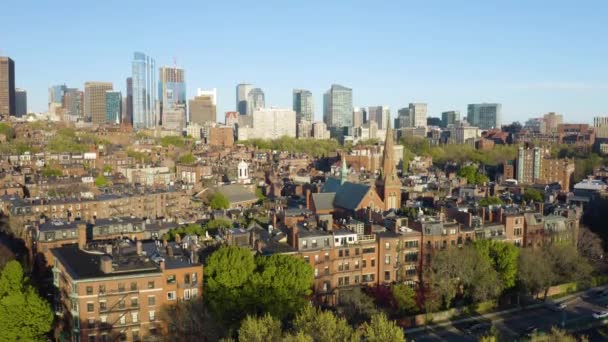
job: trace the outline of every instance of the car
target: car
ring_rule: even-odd
[[[528,327],[527,327],[521,335],[524,337],[531,337],[537,333],[539,332],[538,327],[532,325]]]
[[[560,311],[564,310],[567,306],[567,304],[563,302],[561,303],[553,303],[548,306],[549,309],[553,311]]]
[[[608,311],[597,311],[599,312],[594,312],[592,316],[596,319],[600,319],[608,317]]]

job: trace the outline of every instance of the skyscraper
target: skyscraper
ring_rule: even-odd
[[[208,123],[213,123],[217,121],[216,112],[216,108],[215,99],[212,94],[204,94],[195,97],[194,99],[189,100],[188,108],[190,112],[190,122],[198,124],[202,126]]]
[[[131,125],[133,125],[133,84],[132,77],[128,77],[126,80],[126,107],[125,109],[123,121]]]
[[[237,112],[241,115],[246,115],[252,113],[248,113],[248,108],[249,109],[247,101],[248,101],[248,95],[252,88],[251,84],[242,83],[237,85],[236,90],[236,108]]]
[[[446,112],[442,112],[442,127],[446,128],[447,127],[454,124],[455,122],[460,120],[460,111],[444,111]]]
[[[324,95],[324,122],[327,124],[328,128],[335,128],[352,127],[353,120],[352,89],[339,85],[333,84],[329,90]]]
[[[65,114],[69,117],[65,117],[62,119],[69,121],[76,121],[84,119],[84,94],[81,90],[74,88],[68,88],[64,95],[64,101],[63,106]]]
[[[248,112],[246,113],[251,114],[256,110],[260,108],[265,108],[265,96],[263,90],[260,88],[254,88],[249,91],[247,98]]]
[[[427,103],[409,103],[409,112],[411,123],[413,127],[427,127]]]
[[[68,87],[64,84],[62,85],[52,85],[48,90],[48,111],[50,115],[63,115],[62,111],[63,107],[65,93]]]
[[[298,122],[304,120],[312,123],[314,120],[314,107],[312,95],[311,91],[300,89],[293,89],[293,109],[296,113],[296,117]]]
[[[158,124],[159,120],[156,109],[156,105],[157,101],[155,60],[140,52],[135,52],[132,64],[133,101],[133,126],[135,129],[148,128],[153,128]]]
[[[159,85],[158,89],[159,93],[161,123],[162,121],[162,116],[165,109],[172,109],[177,106],[184,106],[186,103],[186,93],[185,72],[182,68],[162,66],[159,70]]]
[[[16,88],[15,92],[15,96],[16,108],[15,116],[20,117],[21,117],[27,114],[27,95],[26,90],[22,89]]]
[[[479,104],[469,104],[467,114],[467,120],[472,126],[476,126],[483,130],[501,127],[501,104],[491,103],[483,103]]]
[[[85,116],[86,120],[96,124],[104,124],[106,121],[106,91],[114,89],[112,83],[108,82],[85,82]]]
[[[375,121],[379,129],[383,130],[387,128],[388,122],[390,118],[390,111],[389,107],[385,106],[369,106],[368,109],[368,121]]]
[[[16,111],[15,94],[15,68],[14,61],[8,57],[0,57],[0,114],[15,115]]]
[[[122,117],[122,112],[121,108],[122,102],[122,96],[120,91],[106,90],[106,113],[105,122],[107,123],[119,125]]]
[[[360,127],[367,122],[367,113],[365,109],[359,107],[355,107],[353,110],[353,127],[355,128]]]

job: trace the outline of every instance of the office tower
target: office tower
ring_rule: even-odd
[[[409,103],[409,113],[411,122],[413,127],[427,127],[427,103]]]
[[[335,128],[352,127],[353,122],[352,89],[339,85],[333,84],[329,90],[324,95],[324,121],[330,129]]]
[[[50,115],[57,115],[61,116],[64,114],[62,110],[63,106],[65,93],[68,87],[64,84],[65,85],[54,85],[49,87],[48,94],[48,111]]]
[[[106,93],[106,113],[105,122],[111,124],[116,124],[116,125],[120,124],[122,116],[122,112],[121,108],[122,102],[122,96],[120,91],[107,90]]]
[[[388,126],[388,121],[390,118],[390,108],[386,106],[372,106],[368,108],[368,121],[376,122],[378,129],[385,130]]]
[[[16,111],[15,94],[15,68],[14,61],[8,57],[0,57],[0,114],[9,115],[15,115]]]
[[[486,130],[494,128],[501,128],[501,104],[491,103],[482,103],[480,104],[469,104],[467,114],[467,120],[472,126],[476,126],[483,130]]]
[[[114,89],[111,82],[85,82],[85,119],[90,122],[97,124],[104,124],[106,121],[106,91]]]
[[[247,102],[249,93],[252,88],[251,84],[242,83],[237,85],[236,90],[236,110],[240,115],[244,115],[251,114],[248,111],[249,107]]]
[[[480,136],[480,129],[474,126],[470,126],[468,122],[464,121],[459,121],[450,127],[450,136],[453,142],[457,144],[464,144],[476,139]]]
[[[196,97],[190,100],[188,106],[190,114],[190,118],[189,122],[197,124],[202,126],[208,123],[213,123],[217,122],[216,111],[215,97],[211,94],[203,94]]]
[[[215,106],[217,106],[217,90],[216,88],[208,89],[209,90],[198,88],[197,91],[197,96],[210,96],[212,100],[212,104]]]
[[[442,127],[445,128],[449,126],[449,125],[453,125],[456,121],[460,121],[460,111],[445,111],[447,112],[442,112],[442,120],[441,118]]]
[[[17,88],[15,90],[15,95],[16,109],[15,116],[20,117],[21,117],[27,114],[27,95],[26,90]]]
[[[410,109],[408,108],[402,108],[398,110],[398,115],[396,119],[395,120],[395,128],[398,129],[409,127],[413,127],[413,122],[412,117],[410,114]]]
[[[367,114],[365,108],[355,107],[353,110],[353,128],[360,127],[367,122]]]
[[[76,121],[84,119],[84,94],[81,90],[74,88],[68,88],[64,94],[64,98],[63,107],[65,115],[63,119],[67,121]]]
[[[300,89],[293,89],[293,109],[296,113],[297,121],[299,122],[303,120],[313,123],[312,122],[314,119],[314,107],[312,95],[311,91]]]
[[[556,133],[558,130],[558,126],[563,123],[563,115],[555,113],[556,112],[549,112],[542,117],[545,122],[546,131],[549,133]]]
[[[276,139],[285,136],[292,137],[296,137],[296,112],[290,109],[276,108],[260,108],[255,110],[251,116],[251,122],[243,125],[239,124],[238,133],[238,140],[259,139]]]
[[[173,108],[177,106],[185,106],[186,102],[186,93],[185,72],[182,68],[162,66],[159,70],[159,82],[158,89],[159,93],[158,96],[160,107],[160,117],[161,123],[164,110]]]
[[[153,128],[158,124],[159,120],[156,108],[157,99],[156,98],[157,94],[156,87],[157,87],[155,61],[151,58],[140,52],[135,52],[132,64],[133,103],[133,126],[135,129],[148,128]]]
[[[126,96],[125,100],[126,106],[125,110],[123,113],[124,116],[123,121],[131,125],[133,125],[133,84],[132,77],[128,77],[126,80]]]
[[[608,117],[594,117],[594,129],[596,136],[596,138],[600,138],[604,139],[608,138]]]
[[[177,105],[169,108],[165,108],[164,113],[164,118],[162,123],[162,127],[167,130],[171,130],[175,131],[182,132],[186,125],[186,111],[185,106],[181,105]]]
[[[249,93],[247,99],[248,110],[247,113],[249,114],[256,110],[260,108],[265,108],[265,98],[264,93],[261,88],[253,88]]]

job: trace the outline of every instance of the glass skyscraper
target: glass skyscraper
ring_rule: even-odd
[[[248,112],[249,108],[248,107],[248,97],[249,93],[252,88],[251,84],[242,83],[237,85],[236,90],[236,110],[242,115],[253,114]]]
[[[133,126],[135,129],[148,128],[153,128],[158,124],[159,120],[156,110],[157,96],[157,92],[155,88],[157,86],[155,60],[140,52],[135,52],[132,64],[132,78],[133,100]]]
[[[469,104],[467,114],[467,121],[473,126],[479,127],[480,129],[485,130],[496,128],[501,128],[501,104],[493,103],[483,103],[479,104]]]
[[[260,108],[265,108],[265,95],[262,89],[260,88],[253,88],[253,89],[249,91],[247,98],[248,112],[247,110],[248,115],[252,115],[254,111]]]
[[[297,122],[304,120],[312,123],[314,120],[314,108],[312,94],[310,91],[301,89],[293,89],[293,110],[296,112]]]
[[[161,121],[163,121],[164,112],[172,110],[179,106],[183,108],[186,104],[186,93],[185,72],[182,68],[162,66],[159,70],[158,97],[160,104],[160,111]]]
[[[327,124],[328,128],[337,128],[352,127],[353,121],[352,89],[340,85],[334,84],[324,95],[324,122]]]
[[[106,123],[115,124],[120,124],[122,115],[122,109],[121,111],[122,101],[121,91],[114,91],[108,90],[110,91],[106,91]]]

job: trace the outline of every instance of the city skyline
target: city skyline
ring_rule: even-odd
[[[346,7],[332,3],[319,12],[309,38],[314,47],[304,53],[299,49],[290,49],[297,43],[289,41],[295,30],[289,25],[291,18],[304,10],[317,10],[320,3],[312,2],[295,6],[262,4],[257,8],[252,8],[248,16],[268,16],[270,7],[274,20],[250,27],[250,35],[262,36],[273,43],[272,49],[251,45],[236,27],[222,21],[222,13],[234,13],[237,17],[245,15],[238,11],[230,12],[239,4],[205,4],[182,6],[185,18],[180,23],[184,34],[178,39],[172,39],[160,29],[145,28],[147,35],[139,35],[137,40],[107,40],[126,29],[141,32],[129,19],[136,9],[157,17],[161,12],[154,2],[144,8],[130,3],[118,14],[110,8],[99,8],[96,18],[86,15],[90,5],[78,3],[55,6],[40,4],[34,7],[16,3],[13,15],[0,21],[5,33],[23,16],[35,18],[27,30],[2,37],[1,54],[15,60],[16,86],[28,91],[28,106],[31,111],[42,112],[47,110],[46,92],[52,84],[65,84],[82,89],[85,81],[110,81],[126,96],[125,78],[131,76],[131,59],[134,51],[144,51],[161,65],[172,65],[174,61],[187,72],[187,94],[195,94],[198,87],[218,89],[218,113],[235,110],[234,87],[240,82],[248,82],[264,89],[267,105],[291,108],[293,88],[311,90],[315,106],[315,122],[322,119],[322,94],[333,82],[353,89],[353,105],[359,107],[386,105],[392,109],[392,118],[396,117],[397,110],[412,102],[428,103],[428,116],[439,117],[443,111],[457,110],[465,114],[468,104],[486,102],[503,104],[503,123],[526,120],[550,112],[564,113],[566,121],[591,123],[593,117],[608,113],[603,98],[608,86],[604,81],[608,75],[602,58],[608,47],[593,42],[601,41],[607,30],[599,24],[606,11],[605,3],[585,8],[564,2],[495,5],[472,1],[466,4],[404,4],[393,2]],[[73,26],[92,27],[111,10],[117,24],[101,32],[90,33],[86,40],[97,44],[68,44],[49,40],[50,37],[73,32],[72,27],[52,25],[53,13],[74,16]],[[386,18],[387,26],[380,29],[361,28],[356,23],[369,14]],[[30,52],[33,47],[43,50],[51,44],[63,53],[41,57]],[[567,27],[554,25],[562,16],[587,18]],[[197,39],[201,32],[209,32],[216,36],[197,47],[186,43]],[[201,6],[214,15],[201,22],[187,19],[200,13]],[[399,24],[408,12],[419,13],[403,25]],[[347,35],[345,39],[331,39],[336,34]],[[507,31],[500,22],[512,23]],[[43,78],[38,72],[43,66],[46,70]],[[371,55],[366,50],[387,52]],[[45,32],[35,36],[31,32]]]

